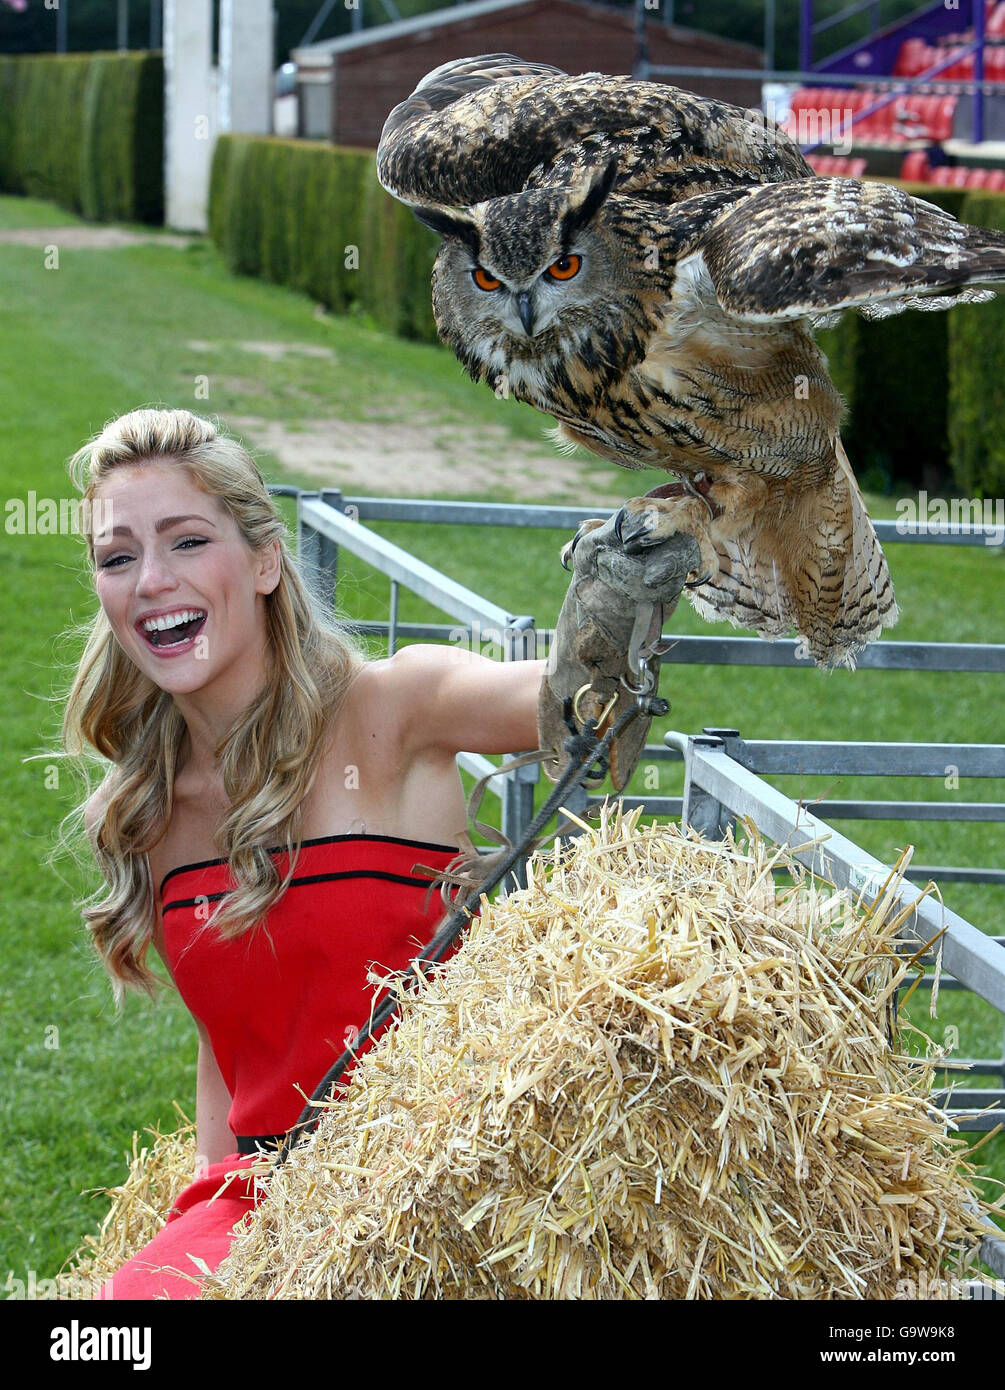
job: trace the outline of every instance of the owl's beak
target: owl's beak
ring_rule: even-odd
[[[528,336],[533,336],[534,312],[534,307],[528,290],[517,293],[516,300],[520,320]]]

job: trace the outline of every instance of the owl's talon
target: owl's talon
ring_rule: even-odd
[[[660,537],[653,534],[651,518],[644,513],[640,515],[631,513],[622,507],[615,523],[615,532],[624,549],[627,554],[635,554],[659,542]]]
[[[576,548],[582,539],[596,529],[605,524],[604,519],[594,519],[583,520],[572,539],[560,550],[560,562],[567,571],[573,570],[571,562]]]

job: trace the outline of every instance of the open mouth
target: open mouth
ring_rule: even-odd
[[[192,609],[149,621],[150,625],[140,624],[138,630],[146,641],[152,646],[161,647],[178,646],[195,638],[204,626],[207,616],[206,611]]]

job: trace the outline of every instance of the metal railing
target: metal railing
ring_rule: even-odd
[[[794,857],[827,880],[870,898],[870,884],[881,885],[891,870],[827,823],[824,818],[1005,821],[1005,804],[995,802],[817,801],[817,817],[768,783],[765,775],[944,776],[950,766],[962,777],[1005,778],[1005,745],[870,743],[744,740],[736,729],[707,729],[698,735],[670,732],[662,745],[646,745],[644,760],[684,762],[684,796],[625,796],[624,807],[681,819],[707,836],[722,836],[735,817],[749,815],[766,837],[796,847],[821,838],[826,844],[793,849]],[[354,623],[359,632],[386,636],[390,654],[399,640],[455,640],[461,634],[492,641],[506,661],[543,656],[553,633],[528,614],[516,614],[455,581],[366,526],[367,520],[554,529],[570,532],[599,509],[345,496],[337,489],[311,491],[275,486],[270,491],[297,497],[298,551],[324,602],[334,605],[337,597],[338,553],[342,547],[389,578],[389,621]],[[1005,1016],[1005,938],[990,937],[951,910],[923,896],[905,929],[924,942],[943,931],[940,988],[968,988]],[[858,664],[864,669],[1005,673],[1005,645],[878,641],[868,646]],[[665,662],[759,666],[813,666],[797,653],[795,642],[755,638],[678,636]],[[939,1094],[958,1128],[985,1130],[1005,1121],[1005,1058],[961,1059],[954,1066],[999,1079],[1000,1088]],[[873,523],[881,543],[983,545],[996,536],[984,526],[878,521]],[[500,797],[502,830],[515,844],[532,818],[538,767],[531,765],[494,778],[488,791]],[[916,879],[1005,884],[1003,869],[921,865],[909,867],[899,894],[905,903]],[[454,619],[454,624],[400,622],[397,607],[402,586]],[[1005,1276],[1005,1241],[988,1238],[981,1258]],[[461,753],[458,766],[479,778],[497,765],[481,754]],[[568,804],[572,812],[587,812],[605,799],[580,787]]]
[[[750,766],[779,769],[781,750],[800,751],[807,770],[834,771],[844,767],[862,772],[857,752],[884,758],[884,751],[898,749],[921,769],[930,750],[949,747],[960,757],[968,756],[966,746],[928,745],[743,744],[735,730],[707,730],[699,736],[669,731],[665,742],[685,759],[685,779],[682,822],[710,838],[721,838],[738,817],[749,817],[765,837],[789,848],[793,857],[813,874],[872,903],[880,896],[891,869],[766,782]],[[1005,1016],[1005,945],[1002,938],[989,937],[959,915],[927,894],[916,895],[909,881],[902,881],[894,896],[899,905],[914,907],[897,934],[923,944],[940,936],[941,964],[960,986],[968,988]],[[945,1107],[960,1130],[990,1130],[1005,1122],[1005,1088],[932,1093],[933,1103]],[[997,1275],[1005,1277],[1005,1237],[990,1233],[981,1243],[980,1256]],[[995,1073],[1005,1082],[1004,1059],[958,1059],[953,1066],[979,1073]],[[1005,758],[1005,748],[994,748],[997,758]]]

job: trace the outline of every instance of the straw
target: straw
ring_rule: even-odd
[[[745,821],[746,844],[707,842],[669,825],[645,825],[617,805],[574,840],[530,859],[527,887],[482,908],[460,953],[430,971],[420,993],[406,993],[400,979],[381,980],[403,995],[399,1020],[356,1064],[351,1080],[325,1108],[316,1134],[278,1169],[259,1166],[265,1196],[202,1296],[227,1299],[377,1298],[516,1299],[562,1298],[873,1299],[904,1297],[972,1264],[989,1206],[976,1195],[966,1144],[929,1100],[942,1049],[893,1014],[892,993],[909,968],[897,955],[904,919],[889,888],[872,909],[822,885]],[[776,892],[771,867],[786,868],[796,885]]]
[[[163,1132],[154,1127],[144,1132],[152,1142],[143,1142],[134,1131],[126,1179],[118,1186],[92,1190],[91,1195],[110,1199],[110,1205],[97,1234],[85,1236],[79,1248],[65,1262],[61,1273],[82,1282],[101,1284],[156,1235],[165,1223],[168,1212],[180,1193],[193,1179],[196,1160],[196,1127],[174,1103],[180,1124],[175,1131]]]

